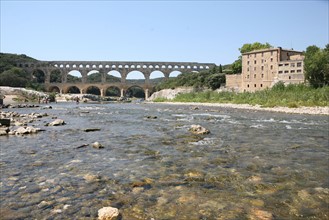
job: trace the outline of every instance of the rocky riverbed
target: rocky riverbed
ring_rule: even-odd
[[[35,108],[1,109],[1,117],[10,119],[9,133],[21,127],[41,128],[41,132],[30,134],[6,134],[0,137],[0,194],[1,200],[0,207],[1,219],[97,219],[99,215],[106,216],[115,213],[120,219],[328,219],[329,192],[328,171],[329,148],[328,143],[328,119],[327,115],[291,114],[201,105],[195,106],[171,104],[91,104],[58,103],[47,109],[45,104]]]

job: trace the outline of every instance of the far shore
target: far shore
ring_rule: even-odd
[[[155,103],[160,104],[182,105],[199,106],[204,106],[217,107],[224,108],[245,109],[249,110],[266,111],[279,112],[291,114],[300,114],[321,115],[329,115],[329,106],[322,107],[318,106],[314,107],[299,107],[295,108],[281,107],[280,106],[276,107],[262,107],[259,105],[255,105],[255,106],[247,104],[243,104],[221,103],[208,103],[186,102],[157,102],[147,101],[144,103],[149,104]],[[4,100],[4,104],[8,105],[9,104],[17,104],[22,103],[14,100],[19,96],[15,95],[6,95]]]
[[[255,106],[247,104],[243,104],[221,103],[209,103],[187,102],[148,102],[151,103],[167,104],[176,105],[180,105],[201,106],[207,106],[224,108],[245,109],[249,110],[266,111],[278,112],[292,114],[301,114],[322,115],[329,115],[329,106],[323,107],[318,106],[314,107],[301,107],[293,108],[276,106],[278,107],[262,107],[259,105],[255,105]]]

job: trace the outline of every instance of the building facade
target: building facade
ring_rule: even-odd
[[[253,51],[242,54],[242,73],[235,75],[227,75],[226,80],[226,88],[241,92],[246,91],[253,92],[267,88],[271,88],[277,82],[281,81],[287,84],[293,83],[296,84],[304,82],[304,57],[300,51],[286,50],[279,47]]]

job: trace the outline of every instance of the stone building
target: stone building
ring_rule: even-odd
[[[248,91],[252,92],[272,87],[276,83],[280,81],[284,82],[286,84],[294,83],[295,84],[304,82],[304,57],[300,51],[288,50],[279,47],[277,48],[272,48],[252,51],[242,54],[242,73],[235,75],[226,75],[226,88],[235,90],[239,92]]]

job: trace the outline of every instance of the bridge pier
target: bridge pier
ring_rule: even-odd
[[[120,96],[123,97],[124,97],[124,91],[123,87],[120,91]]]
[[[145,99],[146,101],[149,97],[149,89],[145,89]]]
[[[103,97],[104,97],[104,89],[102,89],[104,88],[100,89],[100,96]]]

